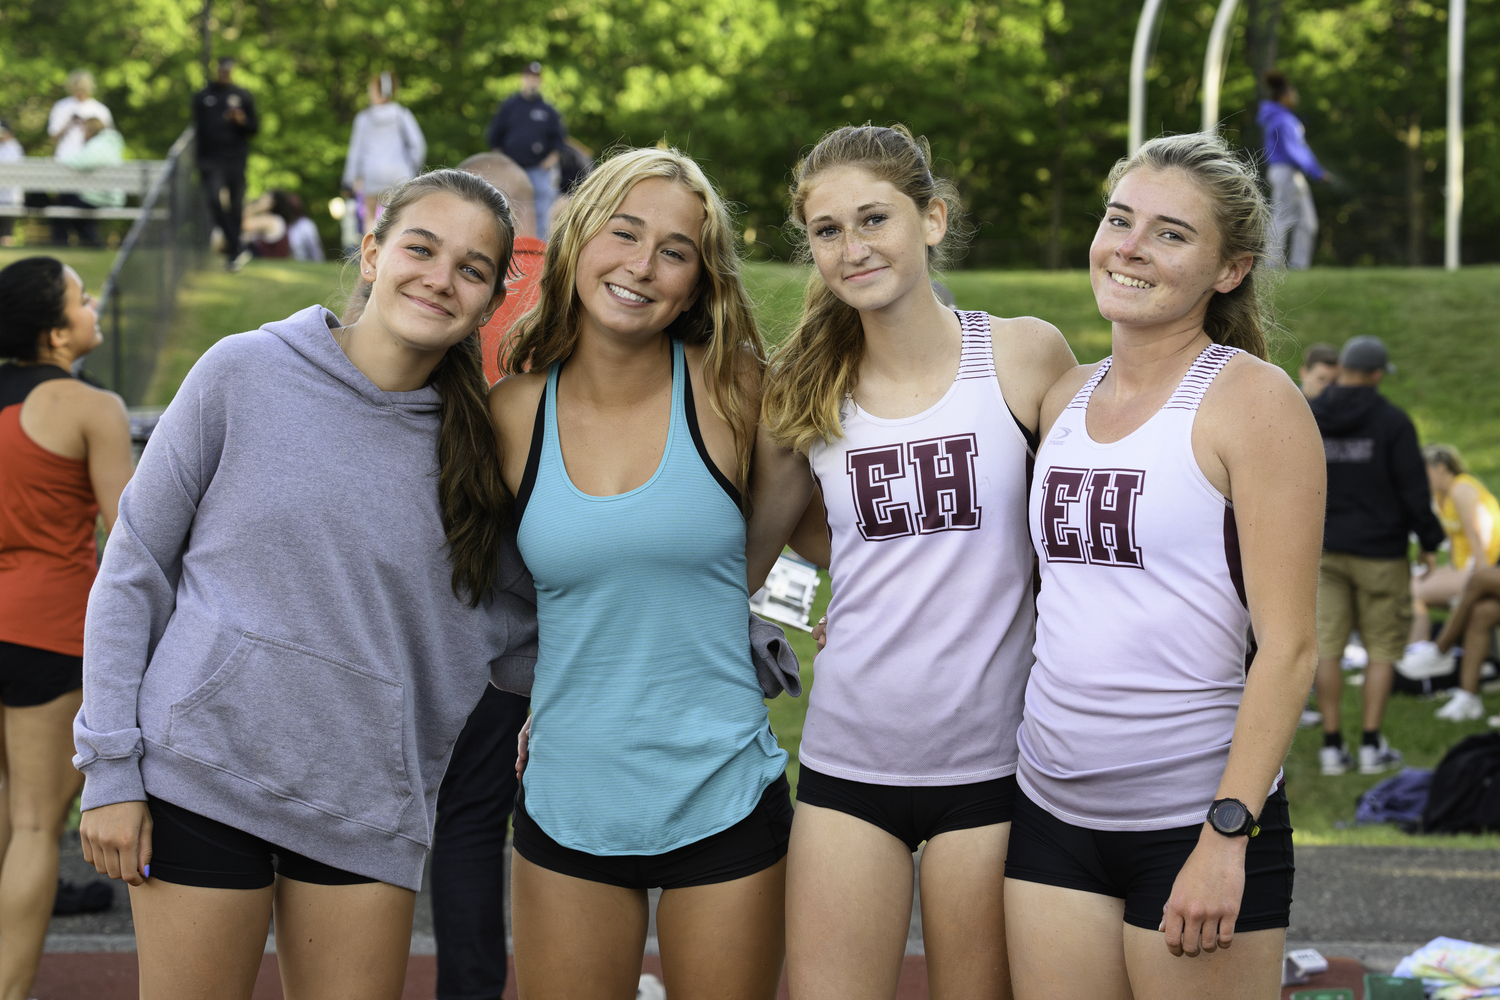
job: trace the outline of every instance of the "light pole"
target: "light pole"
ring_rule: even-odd
[[[1145,123],[1145,101],[1146,71],[1149,60],[1152,37],[1163,0],[1145,0],[1135,35],[1131,61],[1129,87],[1129,124],[1128,155],[1133,155],[1144,141]]]
[[[1229,41],[1238,0],[1221,0],[1212,26],[1204,63],[1203,84],[1202,133],[1215,132],[1218,126],[1220,94],[1227,64]]]
[[[1460,263],[1460,228],[1463,193],[1463,149],[1462,100],[1463,84],[1465,0],[1450,0],[1448,23],[1449,30],[1448,49],[1448,97],[1445,234],[1445,270],[1456,271]]]

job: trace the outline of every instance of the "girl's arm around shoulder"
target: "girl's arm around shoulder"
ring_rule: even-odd
[[[538,408],[546,389],[548,373],[541,371],[507,376],[491,388],[488,401],[491,419],[495,428],[502,466],[502,477],[513,495],[520,487],[530,449]]]
[[[1035,317],[1003,318],[990,316],[992,351],[1000,387],[1007,403],[1016,417],[1031,431],[1039,432],[1042,401],[1050,388],[1066,373],[1077,366],[1076,358],[1060,331],[1053,325]]]

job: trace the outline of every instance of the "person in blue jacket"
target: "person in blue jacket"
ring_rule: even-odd
[[[491,150],[504,153],[527,171],[533,186],[537,237],[547,240],[551,207],[559,192],[557,167],[567,133],[559,112],[541,96],[542,63],[533,61],[522,72],[520,90],[507,98],[499,107],[487,128],[486,139]]]
[[[1327,181],[1330,176],[1319,163],[1306,141],[1304,125],[1294,112],[1300,101],[1299,93],[1280,70],[1270,70],[1262,77],[1271,97],[1260,102],[1257,120],[1263,131],[1268,175],[1272,190],[1273,226],[1271,255],[1274,263],[1302,271],[1310,266],[1318,228],[1317,213],[1307,180]]]

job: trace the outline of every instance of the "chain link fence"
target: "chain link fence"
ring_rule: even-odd
[[[202,266],[208,256],[211,225],[196,168],[196,144],[192,128],[186,129],[169,150],[165,166],[143,199],[141,212],[124,239],[100,295],[100,320],[105,335],[103,343],[90,355],[85,367],[89,377],[120,394],[131,408],[144,404],[173,317],[179,283],[188,272]]]

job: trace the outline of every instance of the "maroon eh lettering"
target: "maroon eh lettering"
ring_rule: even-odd
[[[1044,549],[1049,562],[1074,563],[1143,568],[1143,554],[1136,539],[1135,518],[1137,500],[1144,490],[1144,470],[1104,469],[1094,470],[1054,467],[1046,475],[1040,513]],[[1078,503],[1084,506],[1084,526],[1069,526],[1073,509]]]
[[[851,451],[847,454],[847,465],[861,536],[871,541],[954,530],[976,530],[980,527],[982,510],[975,501],[977,492],[974,462],[978,442],[974,433]],[[907,465],[914,471],[919,512],[913,519],[910,501],[893,500],[890,484],[905,478]]]

